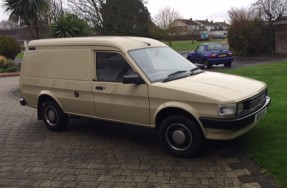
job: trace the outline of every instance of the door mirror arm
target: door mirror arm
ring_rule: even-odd
[[[123,84],[134,84],[138,85],[141,84],[145,84],[144,80],[136,73],[129,75],[127,75],[123,76]]]

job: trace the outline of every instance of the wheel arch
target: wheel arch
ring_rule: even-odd
[[[188,106],[183,106],[181,107],[173,105],[168,105],[158,110],[154,119],[154,123],[156,127],[158,130],[161,124],[167,116],[178,114],[176,115],[182,115],[187,117],[191,119],[201,131],[203,136],[205,137],[205,132],[198,118],[195,117],[198,117],[196,112],[192,107]]]
[[[41,108],[44,102],[50,100],[54,101],[58,104],[61,109],[63,109],[60,103],[56,98],[54,95],[47,91],[45,91],[41,92],[38,96],[37,113],[38,120],[42,120],[43,118],[41,112]]]

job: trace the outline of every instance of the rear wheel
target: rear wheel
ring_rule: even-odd
[[[42,114],[43,120],[47,128],[53,131],[61,131],[65,129],[68,121],[68,118],[66,114],[64,114],[64,113],[60,107],[55,101],[51,100],[44,102],[43,106],[42,107]]]
[[[162,143],[168,152],[172,155],[178,157],[182,157],[186,158],[194,156],[198,154],[200,150],[203,141],[203,137],[201,131],[195,123],[189,118],[185,116],[179,115],[174,115],[165,119],[162,123],[160,127],[160,136]]]
[[[210,67],[210,63],[206,60],[204,60],[203,63],[203,68],[205,69],[209,69]]]

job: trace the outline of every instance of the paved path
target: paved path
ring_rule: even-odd
[[[179,159],[172,157],[165,153],[159,143],[156,131],[86,119],[71,119],[67,131],[63,132],[54,132],[48,131],[42,122],[36,119],[36,110],[28,107],[22,107],[13,94],[18,86],[19,77],[0,78],[0,187],[128,187],[180,187],[219,187],[223,188],[238,187],[277,187],[249,158],[240,151],[236,150],[236,141],[228,142],[208,142],[204,148],[201,157],[190,159]]]

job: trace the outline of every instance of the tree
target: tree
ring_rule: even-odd
[[[65,12],[65,9],[63,7],[63,1],[61,0],[50,0],[50,8],[48,14],[48,21],[49,27],[52,22],[56,22],[58,18],[62,17]]]
[[[144,5],[141,0],[107,0],[103,5],[100,10],[102,17],[102,30],[104,35],[120,35],[141,36],[149,36],[149,25],[151,21],[150,14],[148,10]]]
[[[230,23],[233,24],[239,23],[245,21],[251,21],[256,19],[260,19],[259,13],[258,15],[257,12],[252,10],[253,9],[248,10],[244,8],[232,8],[228,11],[229,19]]]
[[[163,40],[167,38],[165,31],[165,30],[162,29],[158,27],[155,23],[151,22],[149,25],[149,33],[150,37],[158,40]]]
[[[265,24],[263,20],[259,16],[257,13],[252,10],[240,9],[234,9],[232,8],[229,12],[228,11],[231,25],[228,32],[228,41],[231,48],[237,53],[241,55],[262,54],[270,54],[274,51],[275,47],[275,38],[274,31],[269,24]]]
[[[76,15],[68,13],[66,14],[64,14],[59,18],[51,26],[50,31],[50,35],[51,37],[60,38],[73,37],[88,36],[91,34],[89,26],[85,21],[77,17],[77,15]]]
[[[102,16],[100,10],[102,7],[102,5],[107,1],[105,0],[68,0],[69,4],[69,6],[73,11],[73,12],[77,13],[78,16],[82,18],[96,31],[97,31],[101,30],[102,26]]]
[[[269,22],[277,20],[284,16],[287,12],[287,0],[257,0],[256,2],[252,4],[252,7],[257,10],[264,20],[269,21]]]
[[[171,45],[171,41],[174,35],[177,33],[176,20],[181,19],[182,17],[179,12],[169,7],[164,7],[166,8],[161,9],[158,13],[154,18],[154,22],[161,28],[165,31],[170,47]]]
[[[39,18],[49,10],[49,1],[47,0],[4,0],[3,6],[5,7],[5,12],[6,12],[10,13],[9,20],[16,22],[21,22],[28,27],[32,37],[33,39],[39,38],[39,29],[38,25],[39,21]],[[35,34],[32,28],[34,26]]]

